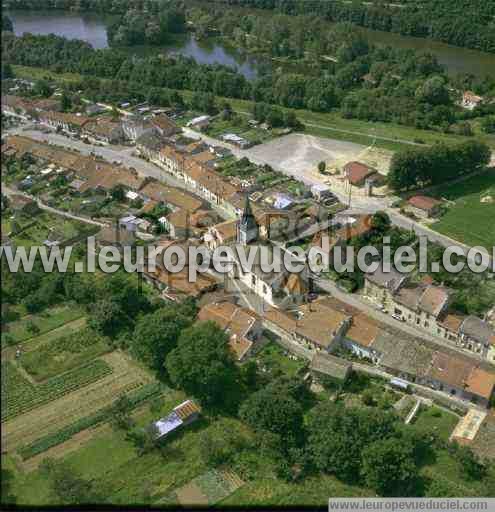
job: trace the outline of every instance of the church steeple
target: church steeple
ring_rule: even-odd
[[[259,234],[259,227],[252,210],[248,194],[246,194],[246,198],[244,207],[242,215],[240,220],[238,224],[238,242],[245,245],[257,239]]]

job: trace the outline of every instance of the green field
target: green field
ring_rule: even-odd
[[[453,431],[459,420],[459,417],[451,413],[434,406],[427,408],[421,407],[412,423],[413,427],[419,431],[425,433],[435,433],[444,440],[448,441]]]
[[[109,345],[106,340],[90,329],[84,329],[82,330],[68,334],[41,346],[36,350],[30,351],[22,355],[19,361],[25,370],[37,380],[44,380],[88,362],[110,350]]]
[[[277,344],[275,342],[271,341],[263,347],[263,348],[256,356],[256,360],[259,366],[264,367],[270,374],[274,375],[285,374],[291,377],[293,377],[305,366],[306,362],[300,358],[297,360],[290,358],[291,354],[286,355],[287,351],[282,348]]]
[[[25,315],[17,320],[4,324],[2,331],[2,341],[5,336],[9,336],[12,341],[10,344],[16,344],[41,335],[57,328],[67,323],[80,318],[84,317],[84,312],[81,308],[71,304],[65,304],[51,307],[40,313],[31,315]]]
[[[12,418],[63,396],[82,387],[98,380],[111,373],[111,369],[104,361],[96,359],[71,371],[56,376],[38,385],[34,385],[24,377],[14,362],[2,362],[2,384],[1,388],[2,400],[2,421]]]
[[[454,239],[471,246],[483,246],[490,250],[495,246],[495,171],[488,172],[457,184],[443,186],[435,196],[455,202],[449,206],[447,211],[440,220],[432,225],[433,229]],[[480,199],[492,197],[492,201],[482,203]]]

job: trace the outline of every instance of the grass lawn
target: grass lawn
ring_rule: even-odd
[[[413,428],[414,428],[421,432],[430,433],[435,433],[444,440],[447,441],[459,420],[458,416],[435,406],[430,407],[421,407],[412,423]]]
[[[26,315],[18,320],[9,323],[4,326],[2,334],[10,336],[15,344],[41,335],[79,318],[84,316],[83,310],[77,306],[65,304],[52,307],[36,315]],[[33,332],[32,325],[36,326]]]
[[[257,353],[256,358],[259,365],[266,368],[271,373],[279,374],[282,373],[289,376],[294,376],[304,367],[307,362],[301,358],[295,360],[290,358],[291,354],[285,355],[287,351],[282,348],[274,341],[270,341]]]
[[[491,250],[495,245],[495,172],[489,171],[482,175],[476,176],[464,182],[442,187],[437,194],[438,197],[445,198],[456,203],[449,206],[447,211],[438,222],[434,223],[431,228],[452,238],[471,246],[479,245]],[[487,196],[492,196],[493,202],[482,203],[481,199]]]

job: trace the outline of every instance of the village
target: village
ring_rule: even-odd
[[[382,172],[357,159],[344,162],[340,174],[329,179],[324,168],[310,171],[324,180],[299,180],[262,163],[251,161],[238,152],[253,145],[247,137],[229,132],[215,138],[204,134],[205,128],[214,121],[209,115],[191,116],[177,110],[141,105],[130,111],[129,104],[121,104],[121,112],[108,111],[105,105],[85,104],[83,113],[63,113],[56,93],[50,100],[31,100],[11,95],[2,96],[2,113],[11,123],[2,138],[2,245],[13,247],[32,244],[65,247],[95,234],[98,246],[124,247],[153,244],[162,252],[172,246],[184,248],[203,245],[213,252],[218,246],[249,247],[261,244],[269,248],[322,247],[322,235],[330,236],[330,252],[351,242],[373,235],[384,212],[350,209],[346,197],[362,198],[361,206],[378,197],[391,206],[396,199],[388,196]],[[200,274],[194,283],[189,282],[187,267],[180,273],[169,273],[157,255],[157,269],[142,276],[162,301],[180,304],[193,298],[199,306],[198,320],[217,324],[227,335],[230,352],[239,366],[255,360],[264,373],[278,367],[293,366],[316,393],[326,392],[329,382],[341,389],[358,374],[379,382],[380,392],[391,393],[401,405],[406,425],[428,407],[452,412],[459,421],[447,438],[479,449],[478,436],[493,428],[495,422],[492,411],[495,387],[495,312],[493,308],[478,316],[457,311],[453,302],[455,290],[426,276],[378,271],[354,277],[326,274],[314,275],[307,269],[301,273],[266,273],[256,266],[245,273],[239,261],[224,279],[210,271]],[[149,430],[160,440],[200,419],[202,409],[191,397],[181,396],[181,402],[168,404],[167,415],[149,421]],[[416,222],[441,215],[442,202],[417,193],[400,203],[400,213]],[[404,228],[387,226],[406,241],[410,235]],[[242,484],[229,474],[230,491]],[[267,130],[252,123],[250,130]],[[19,348],[15,356],[23,357]]]

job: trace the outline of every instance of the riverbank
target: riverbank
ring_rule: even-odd
[[[467,137],[428,130],[422,130],[392,123],[374,122],[369,122],[353,119],[344,119],[339,112],[321,113],[313,112],[306,110],[280,108],[284,110],[292,110],[305,127],[305,133],[330,138],[352,142],[366,146],[373,144],[377,147],[393,151],[420,144],[430,145],[438,142],[451,143],[459,142],[467,139]],[[84,76],[73,73],[67,73],[59,74],[40,68],[21,66],[12,66],[17,77],[37,80],[43,78],[60,82],[73,82],[82,80]],[[216,98],[221,101],[228,101],[236,112],[252,112],[254,101],[226,98],[220,96]],[[477,134],[479,140],[486,143],[495,151],[495,135]],[[192,97],[195,91],[180,90],[176,91],[187,100]]]

